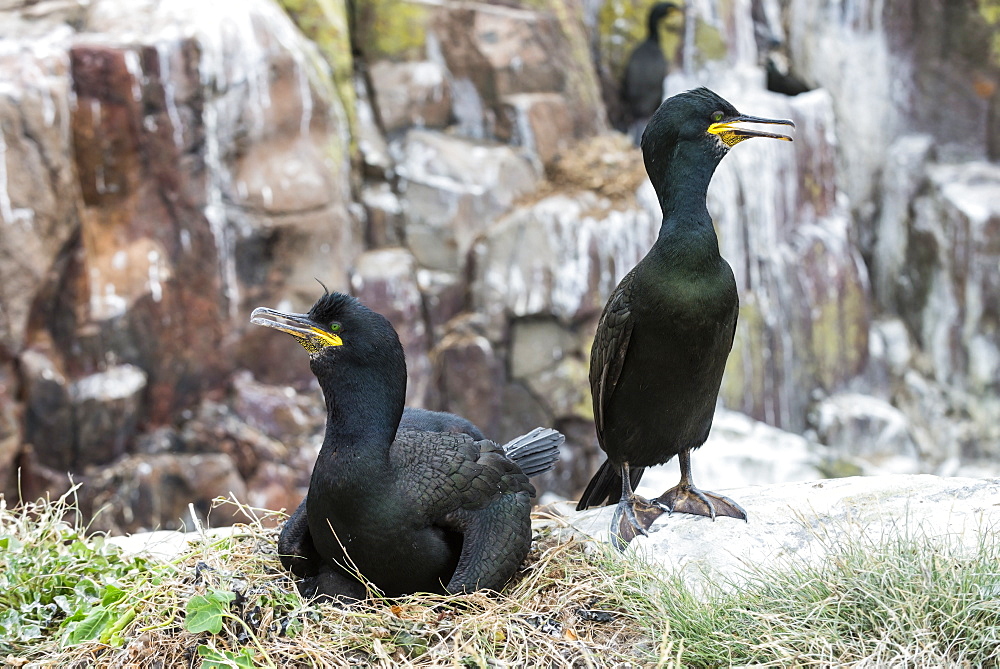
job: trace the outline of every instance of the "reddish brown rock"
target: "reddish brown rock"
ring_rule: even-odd
[[[58,470],[48,466],[40,460],[31,443],[25,443],[17,460],[17,485],[9,499],[13,500],[32,501],[43,499],[53,500],[57,499],[67,493],[76,482],[70,478],[66,470]]]
[[[376,93],[375,97],[383,128],[386,133],[391,134],[412,127],[443,128],[452,121],[452,97],[446,71],[438,64],[426,61],[396,63],[388,61],[377,61],[370,68],[372,84]]]
[[[185,411],[225,392],[238,355],[292,381],[311,383],[307,361],[244,339],[252,299],[275,306],[281,294],[315,294],[317,275],[334,288],[346,289],[348,268],[360,245],[359,225],[349,210],[348,151],[343,110],[312,48],[274,3],[251,0],[236,17],[179,10],[177,2],[125,4],[106,0],[82,12],[55,11],[50,4],[2,8],[0,38],[15,45],[0,56],[5,83],[0,112],[4,132],[0,140],[0,347],[16,359],[18,407],[0,393],[0,474],[9,474],[11,456],[23,465],[34,490],[57,489],[66,472],[116,460],[134,451],[138,430],[179,422]],[[246,474],[255,471],[269,444],[224,424],[220,430],[206,428],[196,448],[228,450]],[[7,418],[17,415],[25,453],[9,456]]]
[[[366,218],[366,231],[365,238],[367,245],[371,248],[377,248],[403,245],[403,212],[399,197],[395,194],[387,183],[378,183],[366,188],[361,195],[361,200],[365,210]]]
[[[308,489],[309,471],[303,471],[280,463],[266,462],[261,464],[254,476],[247,483],[248,496],[247,503],[255,508],[292,513],[303,500]]]
[[[222,526],[250,520],[233,506],[223,506],[212,511],[213,499],[234,497],[245,504],[247,497],[246,486],[230,456],[223,454],[163,454],[131,456],[86,476],[78,493],[83,511],[89,516],[98,512],[90,526],[90,530],[120,533],[160,529],[192,528],[191,508],[201,521],[212,526]]]
[[[606,119],[590,54],[583,13],[574,0],[559,0],[543,7],[527,2],[436,4],[404,2],[372,4],[359,8],[356,17],[356,41],[372,64],[371,79],[386,131],[393,135],[408,128],[441,127],[450,124],[459,135],[478,140],[515,137],[516,119],[508,115],[509,96],[523,94],[553,94],[563,99],[562,103],[551,99],[547,109],[559,118],[555,125],[536,119],[536,141],[522,143],[529,151],[550,151],[561,138],[546,133],[566,131],[571,138],[580,138],[605,130]]]
[[[0,226],[3,230],[0,240],[0,344],[14,355],[26,345],[29,314],[31,307],[47,276],[79,230],[79,191],[74,176],[75,171],[69,128],[70,79],[65,55],[39,42],[34,48],[30,44],[23,50],[9,49],[0,54],[0,69],[3,73],[4,93],[0,98],[0,120],[3,130],[0,134]]]
[[[441,52],[454,79],[471,81],[479,103],[455,112],[473,137],[512,136],[510,120],[503,112],[506,96],[525,93],[555,93],[565,98],[571,136],[577,138],[601,132],[607,125],[595,74],[591,65],[582,17],[570,3],[560,0],[542,10],[483,4],[454,6],[436,13],[432,30],[440,41]],[[556,138],[539,137],[536,146],[544,146]],[[471,118],[478,110],[481,115],[480,119]]]
[[[326,412],[320,393],[315,392],[299,393],[289,386],[275,386],[257,382],[247,371],[235,375],[233,381],[233,411],[251,427],[289,447],[294,446],[321,432],[325,424]]]
[[[447,331],[447,323],[462,312],[466,305],[466,285],[461,276],[454,273],[427,269],[417,269],[417,276],[418,285],[422,295],[428,323],[433,341],[439,341]]]
[[[516,146],[520,146],[533,153],[546,165],[573,144],[574,137],[572,116],[565,96],[553,93],[507,95],[503,99],[504,116],[507,120],[504,131],[500,133],[500,138]]]
[[[193,419],[185,423],[179,432],[180,450],[189,453],[226,453],[235,465],[240,476],[245,480],[253,477],[262,461],[277,462],[288,460],[290,449],[280,441],[271,438],[246,423],[226,405],[210,401],[202,403]]]
[[[435,347],[431,354],[443,405],[450,411],[465,417],[475,424],[489,437],[499,439],[502,412],[501,397],[506,375],[502,358],[483,332],[481,318],[470,314],[458,317],[448,324],[447,331]]]
[[[160,79],[159,62],[138,49],[78,44],[69,51],[77,103],[72,119],[74,150],[82,166],[78,179],[83,196],[82,247],[84,270],[90,293],[87,318],[101,328],[130,329],[139,336],[118,341],[131,347],[127,359],[149,373],[150,419],[157,423],[165,420],[205,390],[221,383],[225,359],[219,355],[226,306],[218,259],[221,250],[204,208],[208,197],[203,187],[200,192],[184,187],[189,176],[179,160],[182,147],[173,142],[168,105],[176,102],[159,96],[164,106],[147,110],[157,122],[142,123],[147,111],[142,104],[155,105],[156,96],[143,97],[142,85],[162,89],[171,83]],[[196,68],[182,67],[171,76],[197,76]],[[191,133],[205,132],[200,119],[192,116]],[[99,367],[98,361],[81,361],[81,367]],[[156,65],[149,73],[141,69],[144,64]],[[196,98],[191,104],[199,107],[204,101]]]

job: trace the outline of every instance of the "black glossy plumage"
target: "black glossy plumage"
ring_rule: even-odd
[[[564,435],[551,428],[537,427],[527,433],[513,439],[502,446],[503,453],[516,463],[521,470],[530,478],[540,475],[552,469],[559,456],[559,448],[565,441]],[[421,408],[405,407],[398,429],[411,429],[434,432],[466,434],[477,440],[486,439],[480,429],[468,419],[449,412],[433,411]]]
[[[667,2],[658,2],[651,7],[647,17],[647,36],[631,53],[627,60],[622,79],[621,94],[626,114],[626,126],[635,143],[638,144],[645,124],[659,106],[663,99],[663,83],[668,71],[668,65],[660,44],[659,23],[673,10],[679,9],[675,4]]]
[[[263,308],[254,310],[252,322],[292,333],[310,353],[310,365],[323,390],[328,413],[325,437],[312,474],[306,498],[282,529],[278,546],[283,564],[300,578],[303,594],[362,599],[367,593],[354,568],[389,597],[421,591],[444,593],[485,588],[498,589],[510,578],[526,555],[531,541],[529,513],[533,488],[517,462],[522,457],[527,470],[544,471],[554,463],[563,437],[553,430],[541,430],[520,453],[508,457],[503,448],[485,438],[473,423],[451,414],[404,408],[406,369],[402,346],[389,321],[350,296],[335,293],[322,296],[307,314],[286,314]]]
[[[400,427],[432,432],[446,432],[467,434],[477,440],[487,439],[477,426],[465,418],[452,413],[446,412],[433,411],[421,408],[405,407],[400,422]]]
[[[731,500],[696,490],[690,478],[690,451],[701,446],[708,436],[726,361],[734,339],[738,308],[737,286],[730,266],[720,255],[716,234],[706,206],[707,187],[717,166],[732,145],[753,136],[789,139],[783,136],[735,127],[738,122],[792,123],[742,116],[731,104],[704,87],[665,100],[649,121],[641,141],[645,166],[659,198],[663,219],[657,240],[647,255],[625,276],[609,298],[599,322],[591,356],[590,379],[598,438],[609,458],[591,480],[577,508],[619,502],[615,532],[626,542],[646,529],[659,513],[675,510],[713,516],[717,513],[745,518],[745,513]],[[664,463],[680,455],[682,476],[680,485],[649,503],[631,492],[646,467]],[[626,470],[630,481],[622,481]]]

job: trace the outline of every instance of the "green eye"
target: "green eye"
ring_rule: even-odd
[[[329,330],[334,333],[339,332],[341,328],[341,324],[338,322],[332,322],[329,326]]]
[[[717,122],[721,121],[724,115],[721,111],[717,111],[712,114],[712,118],[714,122]]]

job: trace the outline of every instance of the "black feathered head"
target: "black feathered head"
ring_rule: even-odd
[[[755,137],[765,137],[791,141],[791,136],[738,127],[742,123],[773,124],[795,126],[791,120],[761,118],[741,114],[733,105],[711,90],[702,87],[673,96],[665,100],[651,118],[644,131],[641,143],[644,155],[657,152],[686,140],[702,142],[713,138],[721,143],[724,151],[743,140]]]
[[[309,353],[312,361],[328,354],[367,358],[380,351],[386,354],[402,349],[394,329],[386,318],[365,306],[356,297],[336,292],[326,292],[313,304],[308,313],[303,314],[282,312],[263,307],[255,309],[251,316],[251,323],[280,330],[294,336]]]
[[[352,438],[360,428],[368,439],[392,442],[404,407],[406,386],[406,367],[403,349],[395,330],[385,317],[367,307],[354,297],[345,294],[325,292],[305,314],[285,313],[266,308],[256,308],[252,314],[250,322],[291,334],[310,354],[310,367],[322,388],[328,409],[327,428],[324,449],[339,438]]]
[[[676,4],[671,2],[656,2],[650,9],[647,18],[647,28],[648,34],[651,38],[655,36],[657,31],[659,22],[669,14],[673,10],[681,10]]]
[[[682,161],[689,162],[684,168],[714,168],[731,147],[740,142],[753,137],[764,137],[792,141],[788,136],[738,126],[743,123],[794,125],[790,120],[760,118],[741,114],[733,105],[711,90],[702,87],[672,96],[662,103],[647,123],[641,142],[645,166],[652,182],[658,190],[663,187],[668,165]]]

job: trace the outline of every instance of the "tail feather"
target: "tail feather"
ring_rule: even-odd
[[[589,482],[576,508],[578,510],[584,510],[591,507],[615,504],[621,499],[622,481],[618,466],[614,465],[609,461],[605,461]],[[644,472],[645,467],[629,467],[629,474],[630,482],[633,489],[637,486]]]
[[[528,477],[533,477],[551,470],[561,454],[559,448],[565,441],[564,435],[554,429],[538,427],[526,434],[512,440],[502,447],[508,458],[515,462]]]

